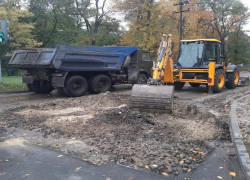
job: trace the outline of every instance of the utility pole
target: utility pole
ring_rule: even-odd
[[[179,0],[179,3],[175,3],[174,6],[180,6],[180,8],[179,12],[176,11],[172,13],[180,13],[180,40],[182,40],[183,36],[183,12],[187,12],[190,11],[189,7],[187,10],[183,10],[183,6],[189,4],[189,1],[187,0]]]

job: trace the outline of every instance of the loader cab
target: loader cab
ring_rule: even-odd
[[[216,62],[216,64],[221,64],[220,51],[221,53],[220,41],[213,39],[202,39],[198,40],[192,40],[188,41],[188,40],[181,41],[179,53],[179,57],[177,62],[177,66],[181,68],[208,68],[209,61],[210,62]]]

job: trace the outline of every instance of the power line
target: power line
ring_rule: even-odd
[[[187,0],[179,0],[179,3],[175,3],[174,6],[180,6],[180,10],[178,11],[172,12],[175,13],[180,13],[180,40],[182,40],[183,36],[183,12],[187,12],[191,10],[188,8],[187,10],[183,10],[183,6],[189,4],[189,1]]]

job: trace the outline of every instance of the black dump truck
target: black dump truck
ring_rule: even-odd
[[[25,70],[23,74],[23,83],[26,83],[29,90],[39,94],[44,94],[49,93],[56,88],[61,95],[72,97],[78,97],[84,95],[87,91],[93,93],[98,93],[108,91],[116,83],[121,83],[142,84],[146,83],[149,77],[153,63],[150,58],[149,52],[146,50],[141,50],[137,47],[97,47],[75,46],[70,46],[60,45],[55,48],[20,49],[16,51],[9,62],[9,66],[13,68],[17,68]]]

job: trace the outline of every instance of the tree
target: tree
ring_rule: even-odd
[[[249,64],[250,62],[250,37],[241,30],[237,30],[233,32],[230,32],[229,35],[228,42],[230,49],[229,47],[228,54],[228,59],[230,63],[239,64]]]
[[[207,25],[207,30],[211,30],[217,34],[222,44],[222,53],[225,57],[225,59],[227,59],[226,54],[226,45],[225,47],[226,39],[230,32],[234,30],[235,26],[238,26],[239,24],[243,25],[247,20],[249,17],[248,8],[242,4],[243,3],[239,0],[204,0],[205,7],[213,13],[213,17],[212,17],[208,26]]]
[[[41,45],[34,39],[34,35],[32,33],[34,26],[35,25],[28,20],[33,16],[32,12],[31,14],[28,9],[24,7],[22,9],[20,6],[21,0],[5,0],[7,1],[3,1],[2,5],[0,8],[0,17],[3,19],[7,19],[9,22],[9,35],[10,35],[9,39],[5,44],[1,43],[0,46],[0,56],[2,63],[3,68],[3,72],[5,72],[9,75],[16,75],[18,70],[14,69],[10,69],[7,65],[13,52],[16,48],[30,48],[35,47]]]
[[[34,31],[36,35],[38,40],[43,42],[42,47],[52,47],[58,44],[77,45],[116,45],[120,35],[119,25],[119,21],[114,18],[110,18],[105,10],[106,4],[106,0],[102,2],[98,0],[34,0],[30,0],[30,11],[36,15],[33,18],[33,22],[36,23],[36,27]]]

